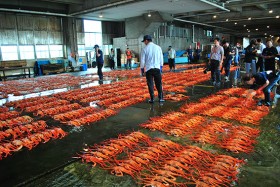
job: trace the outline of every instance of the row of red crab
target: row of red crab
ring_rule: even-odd
[[[215,155],[194,146],[182,146],[169,140],[159,139],[153,139],[142,133],[138,132],[134,132],[125,136],[121,136],[117,139],[112,139],[90,148],[86,148],[79,156],[85,162],[91,163],[94,167],[98,163],[103,169],[110,170],[111,174],[118,176],[122,176],[127,174],[138,180],[139,183],[148,186],[173,186],[191,184],[195,184],[200,185],[204,184],[217,186],[225,186],[230,184],[237,179],[238,169],[244,161],[236,159],[232,157],[224,155]],[[123,159],[117,159],[121,152],[126,154]],[[183,178],[185,181],[178,182],[177,178]]]
[[[259,110],[268,111],[269,109],[269,107],[263,106],[257,106],[257,101],[253,99],[250,99],[242,97],[236,97],[225,95],[212,95],[205,98],[203,98],[199,100],[200,102],[212,104],[225,106],[230,107],[235,107],[251,109],[255,109]]]
[[[20,125],[29,123],[33,121],[33,118],[29,116],[24,115],[26,116],[21,116],[13,118],[14,119],[9,119],[2,121],[0,121],[0,130],[4,128],[10,128],[17,125]]]
[[[82,76],[75,76],[69,75],[63,74],[65,75],[59,75],[46,77],[32,78],[21,80],[6,81],[2,83],[4,85],[0,87],[0,92],[2,92],[6,95],[10,94],[14,94],[15,96],[27,94],[32,93],[40,92],[53,89],[64,88],[71,86],[75,86],[88,83],[98,79],[97,77],[95,78],[88,77]]]
[[[5,130],[0,131],[0,142],[13,139],[14,140],[18,138],[21,138],[27,135],[29,135],[33,133],[45,130],[47,126],[46,122],[42,120],[40,120],[38,121],[26,124],[16,125],[18,126],[13,126]]]
[[[43,131],[37,132],[30,134],[23,138],[19,139],[12,140],[9,142],[0,144],[0,160],[6,157],[12,153],[20,150],[24,147],[28,148],[30,150],[35,147],[40,143],[45,143],[49,141],[53,138],[54,139],[63,138],[67,133],[60,128],[55,128],[51,129],[47,129]]]
[[[241,122],[239,123],[250,124],[259,125],[260,120],[265,116],[267,115],[269,111],[264,109],[265,110],[252,110],[245,108],[240,108],[221,106],[217,106],[213,107],[213,105],[208,103],[189,103],[191,104],[186,104],[181,107],[180,110],[181,112],[185,112],[189,114],[199,114],[216,117],[235,120]]]
[[[256,129],[244,126],[234,126],[230,123],[222,121],[212,120],[207,119],[201,116],[189,116],[189,115],[177,112],[168,113],[160,117],[162,118],[155,117],[151,119],[146,123],[140,125],[141,127],[150,129],[151,130],[156,130],[164,132],[168,135],[183,137],[188,137],[192,140],[197,142],[213,144],[234,152],[244,152],[248,153],[253,151],[253,146],[256,142],[255,139],[258,135],[260,131]],[[230,142],[235,142],[235,147],[230,145],[234,144]]]

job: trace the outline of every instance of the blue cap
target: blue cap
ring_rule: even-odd
[[[97,45],[95,45],[94,48],[99,48],[99,46]]]
[[[152,41],[152,37],[149,35],[145,35],[143,38],[142,42],[144,42],[146,40]]]

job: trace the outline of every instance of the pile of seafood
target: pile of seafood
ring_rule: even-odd
[[[46,122],[42,120],[36,121],[32,118],[28,116],[22,116],[11,119],[7,119],[4,121],[0,121],[0,160],[10,155],[14,152],[21,150],[24,146],[30,150],[36,146],[41,143],[45,143],[53,139],[63,138],[67,133],[60,128],[54,127],[56,128],[49,128],[46,123]]]
[[[183,146],[168,140],[157,138],[152,138],[140,132],[133,132],[126,135],[121,135],[116,139],[111,139],[94,146],[85,148],[78,156],[84,162],[90,163],[94,166],[98,165],[112,174],[120,177],[126,174],[131,176],[144,186],[178,186],[182,185],[195,184],[198,186],[228,186],[238,179],[239,168],[244,164],[244,161],[225,155],[213,154],[198,147],[194,146]]]
[[[210,119],[205,118],[207,117],[200,116],[190,115],[178,112],[171,112],[164,115],[160,117],[153,117],[147,122],[140,125],[141,127],[149,129],[153,131],[157,130],[166,133],[167,135],[179,137],[187,137],[191,140],[195,142],[205,143],[212,144],[225,149],[236,153],[243,152],[248,153],[252,152],[256,143],[256,138],[259,136],[260,130],[245,126],[238,126],[227,122]]]
[[[13,80],[2,82],[2,84],[0,87],[0,94],[2,91],[7,98],[8,94],[12,94],[16,96],[28,94],[32,93],[36,93],[49,90],[64,88],[82,85],[83,84],[85,84],[98,80],[98,77],[73,76],[68,74],[60,74],[62,75],[45,76],[34,78],[30,78],[18,80]]]

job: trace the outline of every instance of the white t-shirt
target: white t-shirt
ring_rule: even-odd
[[[168,52],[168,58],[170,59],[174,59],[176,56],[176,51],[175,50],[171,48]]]
[[[146,72],[151,69],[154,68],[160,69],[161,66],[163,66],[163,55],[161,47],[157,45],[152,42],[149,42],[148,45],[147,45],[142,49],[141,54],[141,59],[140,66],[141,68],[145,68],[145,72]]]

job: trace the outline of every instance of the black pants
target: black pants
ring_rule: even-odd
[[[99,80],[102,80],[103,79],[103,75],[102,70],[103,64],[99,63],[97,63],[97,73],[99,77]]]
[[[211,77],[212,81],[215,82],[219,83],[221,81],[220,68],[220,61],[211,59],[210,61]]]
[[[163,99],[162,81],[162,78],[161,74],[160,69],[155,68],[148,70],[146,73],[146,78],[148,87],[151,100],[155,99],[154,98],[154,83],[155,81],[156,88],[158,92],[158,97],[159,99]]]
[[[109,62],[110,66],[110,69],[115,69],[115,63],[113,59],[111,59],[109,60],[110,64]]]
[[[260,73],[261,72],[265,71],[264,68],[264,59],[261,57],[259,57],[257,62],[256,65],[256,69],[258,73],[258,68]]]
[[[168,62],[170,70],[172,70],[172,67],[175,71],[175,59],[168,59]]]
[[[273,61],[265,61],[264,65],[265,63],[265,71],[269,71],[270,70],[274,72],[275,72],[276,68],[275,70],[275,62]]]

